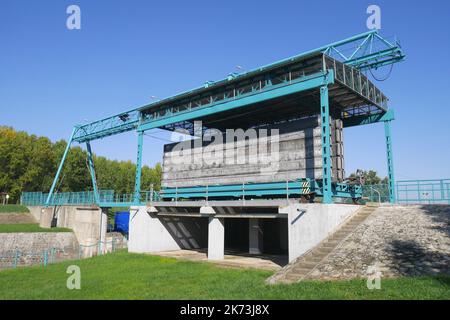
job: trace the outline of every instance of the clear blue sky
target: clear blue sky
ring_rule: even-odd
[[[366,31],[366,9],[369,4],[378,4],[382,11],[382,35],[399,37],[408,59],[395,67],[389,80],[377,84],[390,98],[390,106],[395,109],[397,118],[393,125],[394,158],[397,179],[431,178],[450,178],[450,104],[447,99],[450,88],[450,1],[280,1],[124,1],[87,0],[79,1],[49,0],[41,1],[1,0],[0,5],[0,125],[7,125],[55,140],[67,139],[74,124],[95,120],[148,103],[153,95],[162,98],[202,84],[206,81],[223,78],[239,65],[249,69]],[[345,157],[347,174],[358,168],[375,169],[382,175],[387,174],[383,124],[345,129]],[[115,159],[135,159],[136,134],[130,133],[93,143],[94,152]],[[161,159],[163,141],[145,137],[144,163],[153,164]],[[71,4],[80,5],[82,14],[82,30],[66,29],[66,7]],[[388,70],[379,70],[377,74],[381,77]]]

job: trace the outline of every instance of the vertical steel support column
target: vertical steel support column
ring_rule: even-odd
[[[143,138],[144,132],[139,130],[138,135],[137,158],[136,167],[135,186],[134,201],[137,205],[138,204],[140,203],[140,199],[141,179],[141,172],[142,158]]]
[[[323,176],[322,180],[323,196],[323,203],[332,203],[332,201],[331,166],[331,157],[330,134],[329,111],[329,106],[328,87],[325,85],[320,88],[321,116],[321,122],[322,154],[322,164],[323,170],[322,172]]]
[[[99,194],[97,186],[95,170],[93,159],[92,151],[91,146],[89,141],[87,141],[86,144],[88,156],[88,162],[91,178],[93,187],[94,197],[96,204],[98,204],[100,203]]]
[[[56,174],[51,187],[45,203],[45,206],[49,206],[50,202],[52,196],[61,172],[68,153],[75,134],[78,129],[78,127],[74,127],[64,152]]]
[[[392,140],[390,122],[392,121],[386,121],[384,122],[385,130],[386,147],[387,153],[388,176],[389,190],[389,202],[391,203],[396,203],[395,189],[394,168],[393,161],[392,144]]]

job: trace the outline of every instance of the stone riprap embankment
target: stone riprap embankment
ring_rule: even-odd
[[[79,256],[79,247],[78,242],[75,236],[72,232],[40,232],[38,233],[0,233],[0,269],[12,268],[19,266],[24,266],[40,264],[44,264],[71,259],[77,259]]]
[[[376,272],[381,272],[381,277],[417,276],[443,273],[450,274],[450,205],[414,205],[412,206],[381,206],[360,225],[324,260],[315,267],[305,279],[346,279],[358,277],[365,277]]]

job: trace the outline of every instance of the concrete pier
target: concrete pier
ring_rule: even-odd
[[[50,207],[34,206],[29,206],[30,213],[39,221],[39,225],[44,228],[59,227],[72,229],[80,245],[85,246],[91,246],[97,244],[99,241],[106,242],[107,220],[106,210],[102,212],[101,208],[94,206],[82,206],[68,205],[66,206],[54,206]]]
[[[106,235],[107,231],[108,219],[107,212],[108,214],[108,208],[103,208],[101,209],[100,224],[100,231],[99,229],[100,237],[100,245],[101,243],[100,249],[102,253],[106,252]]]
[[[39,226],[42,228],[51,228],[54,215],[54,212],[53,207],[44,207],[40,209]]]
[[[260,225],[261,222],[260,219],[254,218],[250,218],[249,221],[249,253],[252,254],[261,254],[263,251],[263,233],[262,229]]]
[[[224,219],[220,218],[210,217],[208,227],[208,260],[220,260],[224,259],[224,240],[225,234]]]
[[[170,233],[170,229],[165,225],[163,224],[163,220],[159,218],[153,213],[147,212],[147,207],[143,206],[139,206],[135,207],[131,207],[130,211],[129,232],[129,237],[128,248],[130,252],[143,253],[147,253],[172,250],[178,250],[181,248],[178,244],[175,237]]]
[[[156,202],[150,207],[132,207],[130,214],[129,242],[128,246],[130,252],[148,253],[156,253],[166,251],[186,250],[207,251],[208,260],[224,260],[224,251],[229,250],[246,255],[250,254],[259,255],[283,253],[291,261],[310,250],[338,228],[358,210],[361,206],[353,205],[331,204],[301,204],[295,201],[267,200],[254,200],[244,202],[238,201],[210,201],[208,205],[200,201],[196,202],[160,203]]]

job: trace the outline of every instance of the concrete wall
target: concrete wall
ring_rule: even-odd
[[[0,233],[0,252],[4,252],[14,250],[18,250],[28,252],[36,252],[52,248],[71,248],[74,250],[78,250],[78,243],[74,234],[70,232],[59,232],[47,233],[43,232],[41,233]]]
[[[106,233],[105,225],[106,219],[105,215],[102,216],[101,208],[93,206],[68,206],[50,207],[46,208],[39,206],[29,206],[28,208],[33,216],[39,221],[41,226],[46,227],[54,226],[68,228],[72,229],[78,241],[82,245],[91,245],[98,242],[101,238],[101,233]]]
[[[40,220],[42,207],[40,206],[28,206],[27,208],[29,209],[30,213],[35,219],[38,223]]]
[[[50,233],[0,233],[0,256],[3,256],[0,260],[0,270],[15,267],[22,266],[41,265],[47,263],[52,263],[79,258],[79,248],[77,240],[75,236],[72,232],[54,232]]]
[[[210,217],[208,225],[208,248],[207,255],[209,260],[220,260],[224,259],[225,237],[224,219],[222,218]]]
[[[280,211],[288,213],[288,226],[289,262],[291,262],[317,245],[340,226],[343,222],[355,214],[360,207],[355,205],[333,204],[294,204],[280,209]]]
[[[184,249],[199,249],[207,247],[208,227],[208,218],[165,217],[158,217],[147,212],[147,207],[141,206],[139,207],[132,207],[130,211],[129,236],[128,245],[129,252],[136,252],[138,253],[166,251]]]
[[[154,252],[184,249],[196,249],[208,247],[208,259],[223,259],[225,244],[225,235],[238,238],[246,237],[247,248],[240,248],[245,252],[257,253],[261,251],[265,253],[267,247],[268,253],[286,253],[286,248],[291,262],[317,245],[333,232],[345,221],[356,213],[361,206],[337,204],[299,204],[293,203],[286,206],[281,206],[278,211],[283,217],[286,213],[287,218],[277,218],[257,219],[253,216],[251,220],[240,218],[218,218],[213,215],[208,218],[182,217],[158,217],[155,213],[149,214],[155,208],[139,207],[133,207],[130,213],[130,223],[128,247],[130,252]],[[241,223],[245,228],[237,227],[235,223]],[[228,220],[234,223],[224,223]]]
[[[180,144],[168,144],[164,148],[162,186],[167,187],[175,187],[220,184],[238,184],[244,182],[264,182],[281,181],[302,178],[311,178],[318,179],[322,178],[322,149],[320,120],[317,116],[306,119],[298,120],[272,126],[266,129],[279,129],[278,157],[270,159],[271,146],[269,146],[265,160],[259,158],[266,148],[260,149],[262,139],[252,138],[238,143],[228,142],[218,146],[224,151],[216,153],[208,149],[208,142],[204,141],[202,146],[196,146],[193,142],[191,147],[187,146],[184,150],[180,150]],[[340,182],[344,177],[343,146],[342,120],[331,120],[332,162],[332,177]],[[226,155],[229,150],[234,151],[234,155]],[[263,145],[270,143],[271,139],[266,141]],[[190,162],[186,159],[195,159]]]

